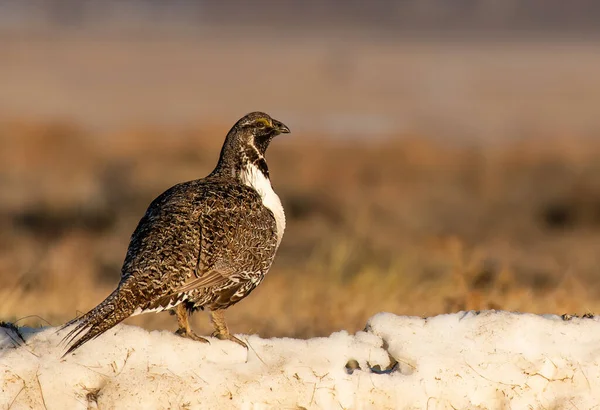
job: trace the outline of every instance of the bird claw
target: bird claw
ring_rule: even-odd
[[[247,349],[248,349],[248,347],[246,343],[242,341],[238,338],[233,335],[228,333],[226,334],[215,332],[214,332],[210,335],[220,340],[229,340],[238,344],[242,346]]]
[[[187,329],[179,328],[175,333],[180,336],[186,338],[196,341],[204,343],[210,343],[207,339],[197,335],[194,332],[190,331],[185,330]]]

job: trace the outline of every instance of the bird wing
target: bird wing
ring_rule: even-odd
[[[143,311],[168,309],[185,300],[191,291],[211,288],[218,289],[251,279],[253,275],[266,273],[274,257],[277,246],[276,224],[273,215],[262,203],[260,196],[252,189],[238,185],[224,187],[219,185],[206,190],[209,194],[197,199],[194,214],[187,216],[182,224],[181,218],[173,218],[174,210],[161,218],[179,224],[175,237],[170,236],[162,242],[170,244],[167,248],[157,248],[153,251],[163,256],[160,278],[161,285],[165,284],[164,288],[155,294]],[[186,236],[180,233],[187,232]]]
[[[228,278],[222,272],[216,271],[210,271],[201,277],[190,280],[185,283],[181,286],[172,290],[167,294],[153,301],[144,308],[143,311],[160,311],[170,309],[187,299],[186,295],[191,291],[202,288],[207,288],[215,286],[221,286],[227,282]]]
[[[215,286],[220,285],[227,281],[231,277],[231,272],[226,272],[213,270],[208,272],[202,273],[202,276],[190,280],[185,283],[180,287],[176,288],[173,292],[173,294],[186,293],[192,290],[202,288],[206,288]]]

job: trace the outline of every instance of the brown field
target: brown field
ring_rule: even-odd
[[[383,311],[422,316],[468,309],[502,309],[546,313],[600,312],[600,145],[597,108],[600,104],[598,42],[514,41],[497,42],[411,41],[349,33],[230,33],[227,37],[219,27],[179,37],[154,33],[148,38],[68,32],[0,35],[0,319],[30,325],[59,324],[95,306],[117,285],[130,234],[152,199],[174,183],[205,176],[214,166],[224,135],[236,118],[249,111],[263,109],[292,127],[292,134],[275,141],[268,154],[272,178],[286,210],[288,225],[277,259],[265,281],[251,296],[228,311],[229,324],[234,332],[279,336],[311,337],[342,329],[357,331],[372,314]],[[165,313],[136,317],[128,321],[150,328],[175,329],[175,319]],[[193,325],[204,334],[211,330],[203,313],[195,315]]]
[[[502,41],[426,40],[404,40],[383,34],[365,34],[359,30],[299,32],[278,30],[265,33],[227,28],[218,26],[183,35],[166,32],[142,35],[97,34],[86,32],[47,33],[10,35],[0,31],[0,118],[66,119],[99,130],[119,130],[141,124],[176,126],[201,123],[221,126],[250,111],[262,110],[287,119],[302,136],[318,132],[329,136],[363,138],[369,134],[414,133],[440,138],[449,137],[489,141],[510,138],[563,134],[596,135],[598,128],[597,108],[600,104],[600,41],[510,39]]]
[[[502,309],[556,314],[600,311],[599,253],[600,235],[600,141],[569,136],[535,136],[508,144],[464,145],[435,142],[427,137],[405,135],[377,142],[332,140],[316,135],[289,135],[276,140],[268,153],[273,182],[288,213],[288,227],[275,264],[263,284],[248,298],[228,311],[230,326],[235,332],[277,336],[309,337],[343,329],[353,332],[363,327],[368,317],[383,310],[407,315],[432,315],[467,309]],[[68,122],[7,121],[0,123],[0,229],[0,319],[30,325],[59,324],[98,304],[117,284],[129,236],[151,200],[174,183],[205,176],[214,166],[223,136],[229,126],[126,130],[88,137],[86,130]],[[165,313],[144,315],[128,321],[149,328],[175,328],[175,319]],[[210,331],[208,320],[202,312],[194,316],[194,326],[204,334]]]

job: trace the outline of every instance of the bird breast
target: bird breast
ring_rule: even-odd
[[[276,222],[277,238],[277,244],[279,247],[286,225],[284,210],[279,197],[274,191],[270,182],[269,178],[264,175],[262,171],[252,164],[248,164],[243,168],[240,176],[243,183],[252,188],[261,196],[263,205],[269,209],[273,214]]]

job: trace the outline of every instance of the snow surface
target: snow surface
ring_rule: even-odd
[[[483,312],[462,312],[428,318],[398,316],[388,313],[377,314],[369,320],[365,331],[352,335],[342,331],[325,338],[304,339],[262,339],[255,335],[241,338],[251,347],[247,350],[233,342],[210,339],[210,345],[181,338],[167,331],[147,331],[137,327],[120,325],[82,347],[72,355],[61,358],[64,348],[58,345],[61,337],[56,328],[20,328],[25,345],[13,329],[0,328],[0,408],[89,409],[163,408],[258,409],[268,408],[381,409],[389,408],[434,409],[547,409],[566,408],[589,409],[600,406],[600,321],[596,318],[577,318],[567,321],[558,316],[487,311]]]

